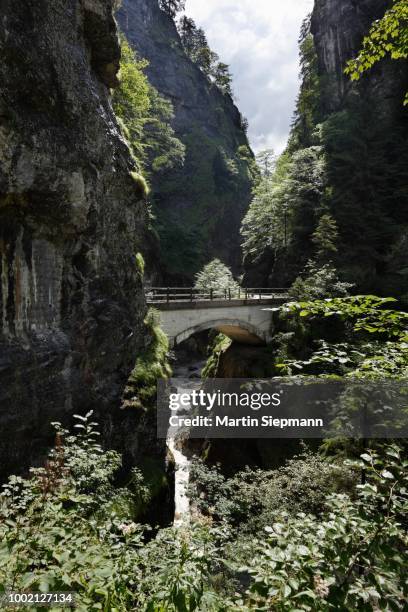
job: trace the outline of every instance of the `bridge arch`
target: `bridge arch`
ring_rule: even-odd
[[[187,328],[170,338],[171,346],[175,347],[195,334],[207,330],[214,329],[236,341],[243,344],[258,345],[264,344],[267,340],[267,333],[249,322],[238,319],[224,318],[220,318],[199,323]]]

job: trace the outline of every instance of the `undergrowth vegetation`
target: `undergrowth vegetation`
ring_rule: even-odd
[[[382,298],[375,296],[354,296],[346,298],[332,298],[307,302],[293,302],[275,311],[277,332],[274,343],[276,355],[275,366],[281,374],[300,374],[317,375],[334,374],[351,378],[396,378],[405,379],[408,371],[408,313],[387,307],[398,304],[394,298]]]
[[[378,453],[368,450],[359,463],[330,465],[307,454],[274,473],[247,472],[227,482],[215,471],[198,466],[195,474],[199,512],[191,524],[179,529],[165,528],[153,533],[150,528],[135,522],[131,508],[150,497],[139,470],[134,469],[127,486],[117,487],[116,476],[122,460],[116,452],[103,450],[98,441],[98,433],[89,413],[84,417],[77,416],[76,433],[70,433],[56,423],[56,443],[44,468],[32,468],[30,478],[10,477],[0,497],[0,590],[77,591],[77,609],[82,611],[207,612],[262,610],[402,610],[408,594],[404,558],[407,542],[405,520],[408,507],[406,466],[396,445],[387,446]],[[351,489],[356,469],[365,471],[366,483]],[[245,526],[246,537],[237,536],[241,520]],[[285,491],[280,506],[276,497],[277,490]],[[311,475],[319,470],[316,483]]]
[[[149,333],[147,346],[141,354],[137,356],[135,366],[129,377],[127,384],[124,391],[123,402],[123,408],[133,408],[147,410],[153,407],[155,403],[157,387],[157,381],[161,379],[167,379],[172,373],[168,358],[169,350],[169,342],[167,337],[160,327],[160,312],[151,307],[144,322]]]
[[[148,176],[151,169],[157,173],[182,165],[184,161],[185,147],[175,135],[171,122],[173,118],[173,108],[171,102],[159,94],[157,90],[151,85],[145,72],[148,65],[147,60],[138,57],[122,33],[121,40],[121,51],[120,86],[113,94],[113,106],[123,133],[133,153],[135,163],[138,170]],[[143,178],[140,174],[134,173],[145,195],[149,194],[147,184],[143,182]]]

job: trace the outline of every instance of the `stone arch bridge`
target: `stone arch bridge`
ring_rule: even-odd
[[[271,313],[267,310],[272,306],[278,306],[288,301],[287,289],[258,289],[244,289],[219,291],[211,290],[207,293],[202,292],[189,288],[152,288],[147,293],[147,302],[160,311],[161,319],[161,327],[168,337],[172,348],[176,346],[194,334],[205,330],[214,329],[239,342],[245,344],[260,345],[270,340]]]

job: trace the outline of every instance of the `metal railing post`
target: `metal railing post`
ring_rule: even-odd
[[[213,301],[213,288],[211,288],[210,291],[210,300]]]
[[[170,289],[171,288],[167,287],[167,305],[170,301]]]
[[[231,290],[229,287],[228,292],[228,298],[230,302],[231,300]]]
[[[191,288],[190,293],[190,299],[191,297],[190,301],[193,302],[193,288]]]

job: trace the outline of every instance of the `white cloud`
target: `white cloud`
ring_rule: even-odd
[[[276,152],[281,152],[285,146],[298,92],[298,38],[302,20],[312,8],[313,0],[186,0],[186,13],[195,19],[196,23],[205,29],[210,45],[231,68],[234,78],[233,86],[239,108],[249,121],[249,135],[252,146],[257,150],[266,146],[275,148]]]

